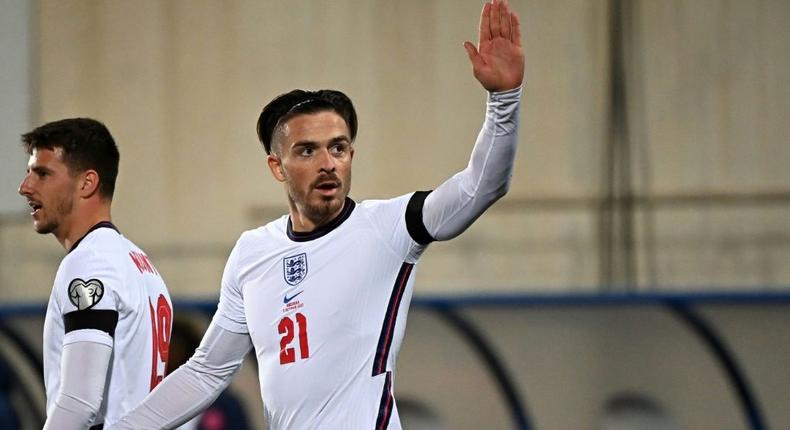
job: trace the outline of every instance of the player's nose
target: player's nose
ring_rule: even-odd
[[[26,197],[32,194],[32,192],[29,181],[29,175],[26,175],[22,180],[18,188],[18,193],[21,195]]]
[[[320,170],[328,171],[335,171],[336,162],[335,158],[330,154],[329,150],[321,150],[319,154],[319,164]]]

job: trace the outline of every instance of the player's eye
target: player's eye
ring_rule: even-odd
[[[314,154],[315,150],[311,147],[306,146],[301,148],[298,152],[299,155],[304,157],[308,157]]]
[[[346,143],[337,143],[339,144],[332,145],[330,148],[330,152],[334,155],[342,155],[348,151],[348,144]]]

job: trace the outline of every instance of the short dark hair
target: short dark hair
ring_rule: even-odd
[[[258,137],[265,149],[267,154],[271,154],[272,136],[277,127],[293,117],[302,114],[310,114],[325,111],[333,111],[343,118],[349,129],[351,141],[355,139],[357,131],[357,116],[351,100],[342,92],[335,90],[323,90],[311,91],[296,89],[286,93],[279,95],[264,107],[257,122],[257,131]]]
[[[23,146],[28,155],[32,154],[34,149],[49,149],[62,148],[64,162],[73,175],[90,169],[96,170],[99,176],[99,192],[102,197],[109,199],[113,197],[119,162],[119,152],[112,136],[104,124],[96,120],[88,118],[70,118],[47,123],[27,133],[22,135]]]

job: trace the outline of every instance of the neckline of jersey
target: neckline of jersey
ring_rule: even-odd
[[[309,232],[298,232],[293,230],[290,215],[287,221],[287,230],[286,232],[289,239],[296,242],[303,242],[315,240],[327,234],[342,224],[345,220],[349,218],[357,203],[347,196],[340,214],[331,221],[326,224],[321,226],[314,230]]]
[[[86,237],[92,232],[100,228],[109,228],[115,231],[120,234],[120,233],[117,227],[109,221],[101,221],[90,228],[81,238],[77,240],[68,252],[69,253],[75,250],[82,241]]]

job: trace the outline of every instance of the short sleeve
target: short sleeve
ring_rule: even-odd
[[[76,250],[73,254],[68,255],[61,264],[55,284],[53,294],[63,319],[65,332],[64,345],[82,341],[101,343],[112,347],[114,335],[119,313],[119,298],[118,293],[122,286],[121,278],[110,260],[91,251]]]
[[[243,252],[243,242],[244,236],[243,234],[232,250],[227,262],[222,276],[220,296],[218,307],[213,319],[215,323],[224,329],[239,334],[246,334],[248,331],[244,309],[243,293],[238,281],[239,275],[239,260]]]
[[[369,218],[383,238],[392,248],[394,252],[406,261],[413,263],[417,261],[432,239],[425,229],[421,221],[422,203],[429,192],[418,192],[404,195],[387,200],[375,200],[363,202]]]

